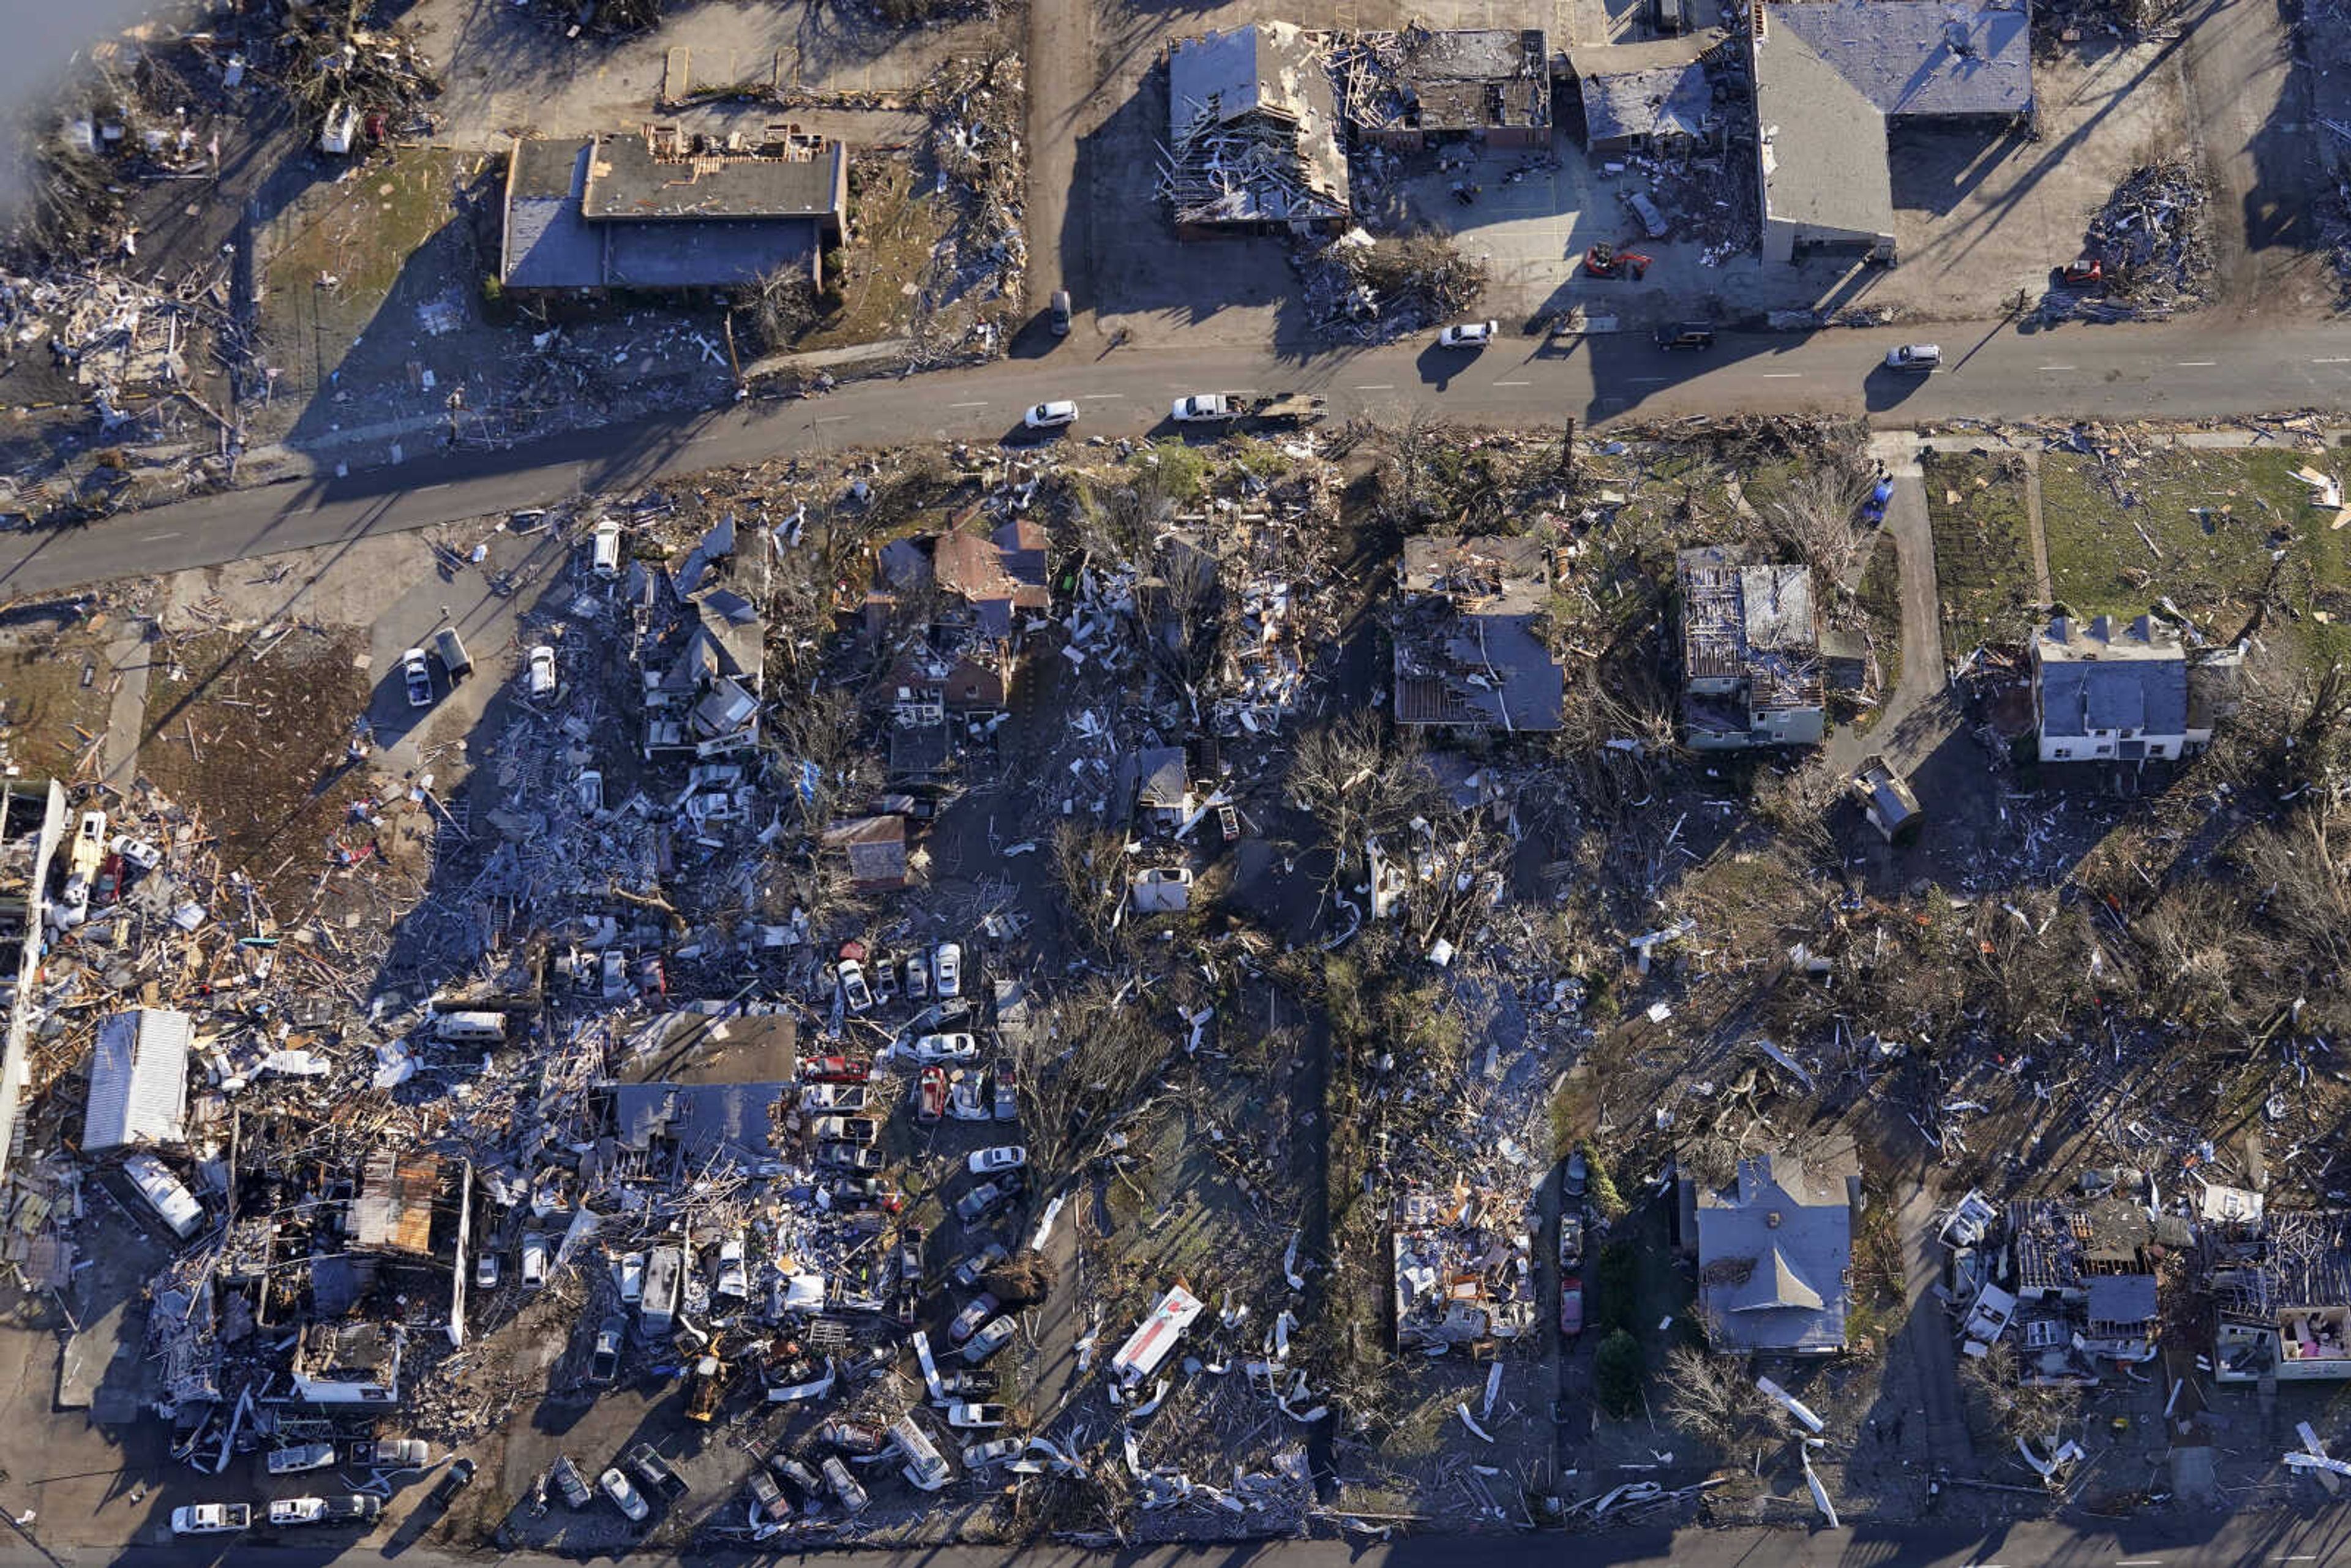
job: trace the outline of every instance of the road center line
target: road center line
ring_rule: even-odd
[[[2135,1559],[2133,1560],[2117,1560],[2114,1568],[2161,1568],[2161,1559]]]
[[[2341,364],[2351,363],[2351,358],[2336,357],[2314,359],[2311,362],[2314,364]]]
[[[1393,383],[1378,383],[1376,384],[1358,384],[1353,390],[1373,391],[1380,391],[1394,390]]]
[[[985,402],[966,402],[948,404],[949,408],[982,408],[989,405]]]
[[[1081,399],[1085,401],[1101,401],[1124,398],[1124,394],[1121,394],[1113,392],[1093,392],[1081,394]]]
[[[2037,367],[2041,371],[2067,371],[2074,370],[2078,367],[2069,364],[2052,364]]]
[[[152,534],[143,538],[141,542],[157,542],[175,538],[182,536],[179,531],[168,531]]]
[[[1762,379],[1801,379],[1802,372],[1761,372]]]
[[[1522,380],[1513,380],[1510,381],[1499,381],[1492,384],[1498,387],[1523,387],[1531,384],[1530,382]]]
[[[1672,378],[1665,377],[1639,377],[1630,378],[1632,384],[1667,384]]]
[[[829,423],[840,423],[848,421],[853,416],[819,416],[812,422],[816,424],[820,425]]]
[[[2179,368],[2212,368],[2217,362],[2206,361],[2177,361],[2176,365]]]

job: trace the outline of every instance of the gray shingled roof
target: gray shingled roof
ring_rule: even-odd
[[[2019,116],[2030,112],[2032,101],[2030,12],[2022,0],[2012,6],[1975,5],[1939,0],[1807,0],[1771,6],[1768,26],[1801,36],[1885,116]]]
[[[1820,229],[1872,236],[1894,233],[1894,210],[1884,117],[1875,105],[1800,34],[1776,25],[1755,48],[1757,122],[1765,140],[1765,201],[1770,217]]]
[[[1851,1257],[1852,1212],[1844,1182],[1811,1170],[1797,1156],[1769,1155],[1740,1163],[1738,1185],[1729,1192],[1700,1192],[1697,1205],[1701,1304],[1727,1345],[1743,1350],[1821,1351],[1843,1345],[1850,1293],[1845,1278]],[[1752,1263],[1751,1271],[1739,1273],[1739,1263]]]
[[[1579,87],[1585,117],[1587,141],[1596,144],[1629,137],[1654,136],[1703,138],[1711,110],[1711,88],[1703,64],[1692,61],[1681,65],[1581,78]]]
[[[2086,1317],[2090,1322],[2103,1323],[2135,1323],[2153,1319],[2158,1313],[2158,1281],[2153,1275],[2132,1274],[2128,1275],[2095,1276],[2088,1281]]]
[[[2083,736],[2094,729],[2138,729],[2158,737],[2184,733],[2187,717],[2187,683],[2184,661],[2135,660],[2113,663],[2046,662],[2042,665],[2043,734],[2053,737]]]

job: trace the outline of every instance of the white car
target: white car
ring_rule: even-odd
[[[738,1301],[747,1300],[749,1290],[745,1243],[741,1235],[737,1234],[722,1242],[719,1249],[713,1287],[714,1296],[731,1297]]]
[[[315,1442],[271,1450],[266,1457],[266,1467],[268,1475],[296,1474],[329,1467],[335,1462],[336,1452],[333,1443]]]
[[[171,1515],[172,1533],[182,1535],[221,1533],[240,1531],[249,1528],[252,1517],[252,1506],[245,1503],[206,1503],[179,1507]]]
[[[950,1401],[946,1408],[946,1417],[949,1426],[960,1429],[984,1429],[1004,1427],[1008,1417],[1008,1408],[1004,1404],[964,1401]]]
[[[1020,1438],[1001,1438],[964,1447],[961,1457],[967,1469],[975,1470],[1017,1458],[1027,1445]]]
[[[649,1516],[649,1506],[643,1498],[617,1468],[607,1468],[599,1478],[599,1485],[602,1491],[629,1520],[634,1522],[642,1522]]]
[[[485,1291],[495,1290],[500,1281],[501,1274],[500,1259],[496,1251],[486,1249],[477,1258],[475,1282],[476,1288]]]
[[[838,984],[847,1011],[853,1015],[870,1011],[874,1004],[872,993],[864,975],[862,964],[853,959],[844,959],[840,963],[838,970]]]
[[[319,1522],[324,1519],[326,1511],[325,1499],[313,1497],[272,1500],[268,1506],[267,1521],[272,1527],[308,1525]]]
[[[958,944],[949,942],[937,945],[934,958],[934,979],[937,996],[942,998],[955,998],[961,995],[961,981],[960,971],[961,951]]]
[[[532,1230],[524,1236],[521,1252],[521,1284],[525,1290],[535,1291],[546,1285],[549,1253],[545,1233]]]
[[[1484,347],[1499,334],[1499,322],[1491,319],[1454,324],[1442,329],[1437,340],[1437,346],[1443,349]]]
[[[1931,372],[1942,364],[1942,351],[1938,344],[1908,344],[1888,350],[1884,362],[1886,368],[1897,371]]]
[[[111,850],[125,861],[142,871],[152,871],[161,863],[162,852],[160,849],[149,842],[128,835],[119,835],[112,840]]]
[[[401,654],[401,667],[405,685],[407,700],[412,707],[429,707],[434,700],[434,692],[429,663],[424,650],[419,647],[411,647]]]
[[[905,961],[904,978],[905,996],[909,1001],[921,1001],[928,998],[930,988],[930,972],[928,964],[922,955],[910,956]]]
[[[643,1299],[646,1261],[644,1253],[630,1252],[621,1257],[615,1269],[620,1297],[623,1303],[632,1305],[639,1303]]]
[[[1024,415],[1024,425],[1032,430],[1061,428],[1073,424],[1079,417],[1078,404],[1071,400],[1056,400],[1041,402],[1029,408]]]
[[[973,1176],[985,1176],[1025,1166],[1027,1158],[1025,1147],[1007,1145],[975,1150],[967,1155],[967,1169]]]
[[[528,695],[534,699],[553,697],[558,688],[556,653],[552,646],[541,643],[530,648],[528,654]]]
[[[978,1060],[979,1049],[975,1037],[967,1031],[951,1033],[922,1035],[915,1040],[913,1050],[917,1062],[925,1065],[971,1062]]]

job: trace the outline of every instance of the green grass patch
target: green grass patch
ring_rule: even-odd
[[[2027,510],[2026,474],[2021,459],[1931,452],[1924,460],[1924,476],[1948,653],[1957,658],[1982,642],[2020,642],[2027,629],[2035,588]]]
[[[1857,597],[1879,667],[1880,680],[1876,706],[1858,710],[1851,722],[1856,733],[1867,734],[1883,716],[1901,681],[1903,658],[1901,582],[1896,543],[1890,534],[1882,533],[1873,546],[1863,572]]]
[[[2310,491],[2292,473],[2313,461],[2303,453],[2273,449],[2213,451],[2158,447],[2115,476],[2127,506],[2089,455],[2051,453],[2041,462],[2043,518],[2053,596],[2079,614],[2136,615],[2167,596],[2217,637],[2230,636],[2244,622],[2271,573],[2273,551],[2287,552],[2278,586],[2289,617],[2271,622],[2271,634],[2298,637],[2307,657],[2341,658],[2351,649],[2351,529],[2331,530],[2330,515],[2308,504]]]

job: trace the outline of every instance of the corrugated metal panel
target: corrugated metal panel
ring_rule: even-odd
[[[187,1063],[193,1023],[189,1014],[167,1009],[136,1009],[102,1019],[94,1048],[83,1143],[85,1152],[97,1152],[128,1145],[176,1143],[183,1139]]]

